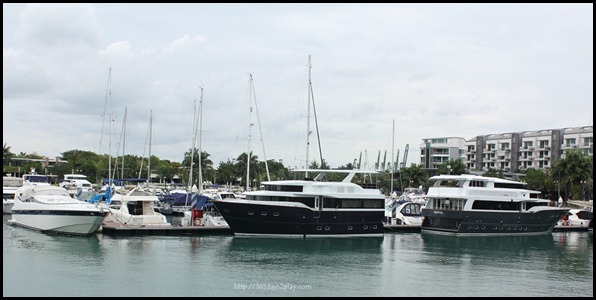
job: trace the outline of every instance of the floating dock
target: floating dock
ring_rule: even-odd
[[[587,226],[581,226],[563,225],[557,225],[553,228],[553,232],[587,232],[589,231],[589,227]]]
[[[105,222],[101,228],[101,233],[109,235],[127,236],[144,235],[154,235],[177,236],[186,235],[190,236],[205,235],[233,235],[233,233],[229,227],[230,226],[194,226],[172,225],[158,225],[154,226],[144,225],[132,225],[126,224],[126,225],[116,222]]]

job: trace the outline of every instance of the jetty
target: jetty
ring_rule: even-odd
[[[118,222],[104,222],[101,228],[101,232],[108,235],[121,236],[153,235],[178,236],[182,236],[186,235],[190,236],[205,235],[233,235],[233,233],[229,227],[230,226],[197,226],[175,225],[157,225],[153,226],[147,225],[138,225],[122,224]]]
[[[421,231],[421,225],[408,225],[402,224],[396,225],[384,224],[383,227],[384,225],[385,232],[416,232],[420,233]]]

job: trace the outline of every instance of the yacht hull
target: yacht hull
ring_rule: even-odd
[[[326,210],[318,211],[304,207],[296,207],[285,205],[267,205],[244,202],[234,202],[233,201],[214,201],[215,206],[225,219],[235,235],[246,236],[254,235],[299,237],[312,236],[326,237],[331,236],[382,236],[384,229],[382,222],[384,215],[383,210]]]
[[[482,235],[538,235],[551,233],[557,222],[568,211],[565,209],[560,209],[554,208],[549,210],[544,210],[532,212],[461,211],[422,209],[422,215],[424,218],[421,229],[423,233],[447,235],[471,235],[475,236]]]
[[[107,213],[96,211],[40,210],[12,210],[12,223],[16,225],[39,231],[46,233],[55,233],[75,235],[88,235],[97,231],[100,227]]]

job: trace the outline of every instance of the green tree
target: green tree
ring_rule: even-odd
[[[458,175],[467,173],[466,165],[465,165],[461,159],[457,159],[455,160],[450,160],[438,166],[437,170],[438,174],[445,174]]]
[[[593,158],[587,155],[582,151],[578,149],[571,149],[566,151],[565,157],[558,160],[553,163],[553,175],[559,183],[564,192],[564,200],[573,199],[583,199],[582,190],[586,183],[593,178]]]
[[[189,149],[189,151],[185,152],[184,157],[182,164],[187,170],[186,174],[182,177],[186,179],[185,181],[188,182],[189,176],[188,170],[190,170],[191,158],[191,153],[195,153],[192,158],[193,166],[192,170],[193,172],[192,178],[193,178],[191,185],[196,184],[198,188],[198,186],[203,183],[198,183],[199,177],[199,171],[202,171],[203,180],[214,177],[213,168],[213,163],[209,157],[211,155],[204,151],[202,151],[200,155],[201,161],[201,169],[198,168],[199,158],[199,153],[197,148],[193,149]]]
[[[267,166],[269,170],[271,180],[279,180],[286,179],[290,178],[290,171],[284,166],[282,162],[271,159],[267,161]],[[259,167],[261,170],[265,170],[266,168],[264,160],[259,162]],[[265,173],[262,180],[266,180],[266,174]]]
[[[250,154],[250,161],[249,178],[248,178],[251,182],[248,186],[257,187],[260,185],[260,180],[259,176],[260,170],[257,155],[252,155],[252,151]],[[237,174],[240,174],[239,178],[242,178],[240,182],[241,186],[246,186],[246,182],[247,178],[246,174],[247,168],[247,152],[241,154],[237,157],[235,165],[236,167]],[[252,183],[254,180],[254,184]]]
[[[236,167],[233,162],[229,160],[225,162],[220,162],[220,163],[217,169],[217,179],[214,183],[226,185],[230,185],[241,184],[237,179],[243,176],[237,173]]]
[[[540,191],[545,195],[548,195],[545,190],[545,183],[548,176],[544,171],[536,169],[528,169],[523,172],[525,175],[523,181],[527,184],[526,186],[528,189]]]
[[[424,186],[427,184],[428,178],[428,173],[418,164],[412,164],[408,167],[400,169],[402,178],[401,179],[402,187],[417,187],[421,185]]]
[[[501,169],[498,170],[493,168],[489,168],[487,171],[482,174],[482,176],[488,177],[503,178],[504,178],[503,170]]]
[[[4,143],[3,150],[3,166],[8,166],[9,164],[10,166],[11,158],[15,156],[10,150],[11,147]]]

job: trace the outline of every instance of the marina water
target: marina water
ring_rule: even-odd
[[[166,297],[239,296],[397,296],[473,296],[538,297],[542,296],[593,297],[593,234],[585,232],[556,232],[548,235],[521,237],[450,237],[423,235],[419,233],[387,232],[380,238],[268,238],[236,237],[229,235],[199,236],[151,236],[117,237],[99,233],[88,237],[73,237],[44,234],[7,224],[11,215],[3,215],[3,296],[159,296]]]

